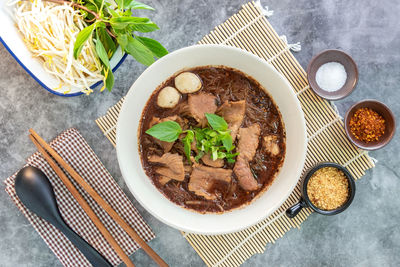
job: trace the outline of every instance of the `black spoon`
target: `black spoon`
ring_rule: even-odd
[[[108,267],[112,266],[106,259],[89,244],[77,234],[66,224],[61,215],[57,205],[53,189],[46,175],[38,168],[27,166],[19,171],[16,177],[15,184],[16,194],[25,206],[31,211],[47,221],[60,230],[82,253],[93,266]]]

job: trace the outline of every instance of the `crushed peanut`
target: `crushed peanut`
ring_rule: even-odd
[[[307,186],[307,194],[311,202],[318,208],[324,210],[333,210],[338,208],[342,206],[347,200],[349,196],[349,185],[348,180],[345,175],[342,171],[334,167],[325,167],[316,171],[309,180]]]

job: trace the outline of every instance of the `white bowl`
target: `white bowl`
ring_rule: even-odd
[[[81,95],[82,93],[80,88],[75,87],[69,88],[63,87],[57,90],[51,89],[59,87],[59,82],[54,76],[46,72],[42,65],[42,62],[36,58],[35,59],[24,43],[20,34],[11,15],[11,7],[7,6],[8,0],[3,0],[0,4],[0,41],[15,59],[26,71],[29,74],[45,89],[54,94],[62,96],[74,96]],[[113,72],[120,66],[125,59],[127,55],[122,52],[119,47],[110,60],[110,62]],[[99,81],[90,86],[92,89],[101,84],[103,81]],[[62,93],[70,89],[69,93]]]
[[[175,228],[188,232],[206,234],[219,234],[237,231],[253,225],[270,215],[288,198],[298,181],[303,167],[306,153],[306,129],[304,117],[300,104],[292,88],[286,79],[265,61],[252,54],[236,48],[218,45],[199,45],[180,49],[160,59],[152,65],[137,79],[128,92],[119,116],[117,127],[117,155],[121,171],[127,185],[138,202],[154,216],[163,222]],[[263,85],[276,102],[282,115],[286,130],[286,155],[281,171],[267,191],[249,205],[243,208],[220,214],[200,214],[183,208],[170,201],[160,193],[143,171],[138,150],[138,133],[139,121],[144,107],[151,94],[160,84],[179,70],[206,65],[223,65],[237,69],[251,76]]]

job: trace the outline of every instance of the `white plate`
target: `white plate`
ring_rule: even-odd
[[[175,228],[188,232],[206,234],[221,234],[240,230],[255,224],[273,213],[288,197],[297,183],[301,174],[306,154],[306,129],[304,117],[300,104],[292,88],[286,79],[282,76],[268,63],[254,55],[236,48],[218,45],[200,45],[180,49],[160,59],[152,65],[137,79],[128,92],[119,116],[117,127],[117,154],[120,168],[126,183],[138,202],[154,216],[163,222]],[[143,171],[138,150],[138,132],[139,122],[143,108],[153,91],[164,81],[179,70],[203,65],[223,65],[237,69],[249,75],[262,84],[273,98],[278,106],[282,115],[286,130],[286,156],[281,170],[271,186],[263,195],[246,207],[222,214],[201,214],[187,210],[171,202],[160,193]]]
[[[35,58],[33,58],[31,53],[26,46],[22,39],[22,37],[19,32],[11,15],[11,7],[7,6],[8,0],[2,0],[0,3],[0,41],[21,66],[43,87],[51,93],[62,96],[75,96],[83,94],[80,89],[76,87],[69,88],[63,87],[57,90],[51,89],[59,87],[59,82],[54,76],[46,72],[43,67],[41,61]],[[114,72],[126,58],[126,54],[122,53],[121,49],[119,48],[114,54],[110,61],[111,66]],[[94,88],[99,85],[103,81],[99,81],[90,87]],[[66,94],[62,93],[69,89],[72,90]]]

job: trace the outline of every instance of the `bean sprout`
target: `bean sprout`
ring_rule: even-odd
[[[59,83],[59,87],[51,89],[58,90],[64,88],[79,87],[84,93],[89,94],[94,91],[89,87],[96,82],[105,79],[101,72],[102,66],[96,55],[95,46],[91,38],[84,45],[82,51],[76,60],[73,55],[73,49],[76,37],[81,30],[87,26],[79,11],[67,4],[60,5],[40,0],[27,1],[13,0],[8,3],[14,7],[14,13],[16,24],[28,49],[32,52],[33,56],[42,61],[43,68],[57,79]],[[62,93],[67,93],[72,89],[68,89]]]

